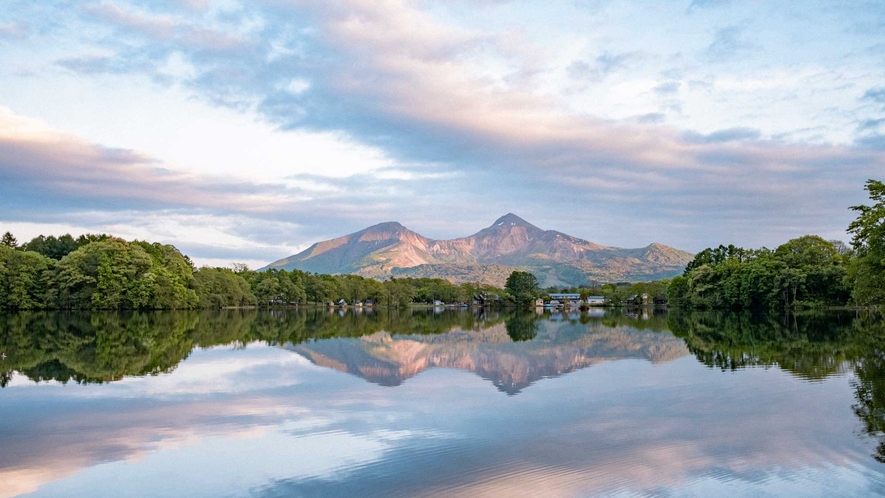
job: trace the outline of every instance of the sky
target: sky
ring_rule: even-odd
[[[297,252],[316,242],[386,221],[397,221],[430,238],[469,236],[510,211],[543,228],[554,229],[606,245],[639,248],[655,241],[693,252],[723,243],[768,248],[808,233],[847,241],[846,227],[854,217],[850,206],[865,203],[864,181],[885,178],[885,5],[878,1],[778,2],[759,0],[611,1],[427,0],[130,0],[126,1],[4,0],[0,15],[0,231],[10,230],[23,242],[39,234],[98,232],[174,244],[198,263],[223,266],[240,261],[256,267]]]

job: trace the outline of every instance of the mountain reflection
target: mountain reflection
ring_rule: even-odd
[[[113,382],[128,376],[146,376],[170,372],[195,349],[223,345],[240,345],[258,341],[287,348],[316,364],[351,374],[382,386],[395,386],[430,368],[466,369],[491,382],[501,391],[513,396],[540,379],[558,376],[605,361],[634,358],[659,363],[693,354],[703,365],[724,370],[776,366],[804,380],[819,381],[835,374],[853,373],[854,410],[867,434],[881,440],[875,458],[885,463],[885,325],[881,320],[851,313],[827,313],[781,316],[717,313],[649,313],[639,316],[597,311],[595,316],[584,314],[533,314],[453,312],[371,313],[312,311],[306,312],[237,310],[218,312],[113,313],[23,313],[0,316],[0,350],[7,356],[0,367],[0,386],[6,387],[16,372],[34,381],[92,383]]]
[[[294,345],[289,348],[316,364],[352,374],[381,385],[395,386],[429,368],[440,367],[471,371],[492,382],[499,390],[514,395],[541,378],[557,376],[604,361],[633,358],[657,362],[667,361],[689,354],[683,342],[669,334],[639,330],[628,324],[640,321],[622,316],[591,318],[586,315],[540,315],[525,313],[512,314],[476,323],[471,327],[458,326],[444,333],[431,335],[378,333],[351,339],[337,339]],[[656,320],[656,325],[665,326],[664,320]],[[655,327],[646,322],[647,329]]]
[[[538,315],[530,313],[466,312],[415,312],[411,313],[314,311],[307,312],[238,310],[218,312],[116,313],[28,313],[0,316],[0,349],[8,355],[0,375],[0,386],[6,386],[15,371],[33,380],[86,383],[112,382],[128,376],[155,375],[172,371],[193,349],[259,341],[293,350],[317,364],[353,374],[380,385],[394,386],[428,368],[441,367],[469,370],[492,382],[501,390],[512,395],[541,378],[556,376],[606,360],[639,358],[658,363],[689,354],[682,341],[666,333],[664,315],[629,317],[619,313]]]
[[[710,313],[656,313],[532,314],[452,312],[374,313],[233,311],[206,313],[26,313],[0,316],[0,351],[4,353],[0,401],[6,413],[0,419],[0,481],[11,485],[0,497],[41,489],[42,496],[111,496],[115,494],[57,493],[78,479],[104,479],[88,470],[126,462],[113,471],[153,481],[163,461],[177,471],[183,461],[220,465],[214,480],[252,476],[249,493],[204,492],[203,496],[480,496],[537,495],[588,496],[622,488],[634,495],[692,495],[688,485],[708,479],[761,487],[742,490],[762,496],[766,483],[781,477],[794,483],[819,473],[816,483],[849,479],[838,470],[860,464],[872,474],[869,494],[878,494],[879,463],[885,461],[885,325],[872,317],[847,313],[775,316]],[[92,386],[35,385],[29,381],[110,385]],[[408,380],[434,368],[443,370]],[[251,461],[250,471],[235,472]],[[489,382],[507,396],[490,391]]]

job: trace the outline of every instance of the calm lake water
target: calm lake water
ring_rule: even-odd
[[[885,496],[885,324],[855,313],[778,316],[670,313],[506,314],[493,312],[331,313],[324,310],[106,314],[38,313],[0,316],[0,446],[0,497],[382,497],[787,496],[792,497]]]

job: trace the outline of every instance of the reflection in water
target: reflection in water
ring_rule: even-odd
[[[777,366],[803,379],[817,381],[847,371],[855,373],[853,383],[857,404],[852,407],[863,422],[867,434],[880,440],[875,458],[885,464],[885,356],[885,322],[870,316],[847,313],[814,313],[776,316],[764,315],[709,313],[671,313],[668,324],[675,335],[684,339],[692,353],[705,365],[731,370],[753,366]]]
[[[349,373],[383,386],[395,386],[429,368],[439,367],[468,370],[493,383],[499,390],[513,395],[540,379],[557,376],[609,360],[626,359],[643,359],[656,363],[672,360],[689,354],[683,342],[671,335],[644,331],[617,325],[636,321],[620,316],[605,320],[589,320],[576,314],[570,320],[568,315],[554,314],[555,320],[542,319],[532,313],[506,315],[501,324],[500,319],[476,323],[473,329],[458,327],[444,333],[432,335],[378,333],[351,339],[335,339],[291,346],[292,350],[302,355],[315,364]]]
[[[660,495],[876,495],[884,491],[880,463],[885,461],[885,329],[882,322],[848,313],[773,317],[707,313],[583,314],[427,313],[330,313],[324,310],[298,313],[246,311],[112,314],[36,313],[0,316],[0,350],[8,355],[0,368],[0,404],[5,410],[0,419],[0,497],[36,490],[36,496],[304,496],[584,496],[610,493]],[[158,474],[177,484],[175,488],[158,488]],[[489,383],[510,396],[488,396]],[[119,489],[114,480],[144,485]],[[257,341],[276,347],[254,347]]]

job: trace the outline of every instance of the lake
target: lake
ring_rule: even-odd
[[[470,311],[357,312],[232,310],[212,312],[99,313],[25,313],[0,316],[0,453],[0,497],[372,497],[801,496],[806,497],[885,496],[885,323],[865,314],[831,312],[793,316],[708,313],[594,311],[588,314],[541,314]]]

